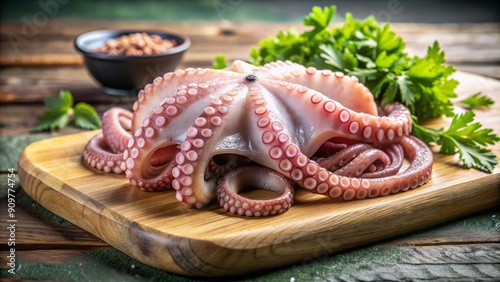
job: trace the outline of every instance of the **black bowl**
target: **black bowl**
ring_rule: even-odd
[[[170,33],[151,31],[121,30],[96,30],[79,35],[74,41],[74,47],[84,55],[84,63],[91,75],[102,85],[105,92],[112,95],[134,95],[147,84],[152,82],[155,78],[169,72],[174,71],[180,62],[184,53],[190,47],[190,41],[188,37],[181,35]],[[133,56],[127,56],[123,55],[117,56],[93,52],[94,49],[103,45],[110,39],[137,32],[141,33],[144,32],[150,35],[155,34],[165,39],[175,40],[176,46],[164,53],[155,55]]]

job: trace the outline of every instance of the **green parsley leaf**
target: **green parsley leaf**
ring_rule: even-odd
[[[219,54],[218,56],[217,54],[212,63],[212,68],[215,69],[223,69],[229,66],[224,55]]]
[[[60,97],[59,98],[61,105],[62,108],[66,110],[70,109],[73,105],[73,97],[71,93],[67,90],[61,90],[59,94]]]
[[[77,104],[74,109],[72,108],[74,102],[72,94],[66,90],[60,90],[58,98],[52,97],[48,97],[44,99],[44,103],[47,108],[46,111],[37,117],[39,124],[32,128],[30,132],[50,131],[64,128],[73,120],[76,126],[78,126],[84,129],[97,129],[101,127],[101,121],[94,108],[88,104],[82,102]]]
[[[459,101],[459,104],[463,105],[469,108],[469,109],[486,108],[490,107],[494,102],[492,99],[487,96],[483,95],[479,92],[474,94],[473,94],[465,99]]]
[[[458,96],[455,92],[458,82],[450,77],[455,71],[453,67],[445,64],[445,54],[437,41],[428,47],[425,57],[411,56],[405,52],[406,46],[402,38],[392,31],[389,24],[380,25],[373,16],[360,20],[354,19],[351,13],[346,13],[344,25],[332,29],[328,26],[336,10],[335,6],[321,8],[313,7],[311,13],[304,18],[303,24],[313,29],[300,33],[295,29],[279,31],[275,36],[262,39],[250,52],[251,64],[260,65],[278,60],[290,60],[303,65],[323,69],[327,68],[333,71],[341,71],[349,75],[357,76],[364,85],[369,88],[379,104],[398,102],[408,107],[415,120],[412,135],[416,136],[428,144],[432,143],[441,145],[442,153],[459,155],[465,166],[485,171],[491,171],[495,162],[494,155],[485,148],[486,144],[492,144],[498,141],[498,136],[492,134],[492,129],[481,129],[481,124],[473,122],[474,115],[469,114],[460,118],[454,113],[452,100]],[[418,120],[424,120],[442,116],[453,117],[452,124],[448,130],[427,128],[418,124]],[[472,108],[489,106],[492,101],[480,96],[476,96],[459,102]]]
[[[97,129],[101,128],[101,121],[97,113],[94,108],[90,105],[84,102],[80,102],[75,106],[74,111],[74,123],[75,125],[84,129]]]
[[[37,132],[51,130],[55,130],[63,128],[69,123],[69,116],[66,110],[62,108],[50,108],[42,114],[38,116],[39,124],[30,130],[32,132]]]
[[[336,10],[336,6],[326,7],[323,9],[317,6],[312,8],[311,13],[303,19],[303,24],[306,26],[311,26],[315,28],[312,31],[305,33],[307,37],[311,38],[320,32],[327,28]]]
[[[454,116],[449,128],[440,135],[436,142],[438,144],[442,146],[440,152],[446,154],[452,155],[458,153],[461,160],[466,168],[475,168],[486,172],[490,172],[498,162],[494,154],[482,146],[492,145],[496,142],[500,141],[500,138],[494,134],[492,129],[481,129],[481,124],[477,122],[473,123],[475,114],[471,111],[468,111],[464,113]]]
[[[323,44],[319,46],[319,49],[323,51],[320,55],[324,60],[325,63],[332,66],[336,69],[340,70],[344,70],[346,68],[346,64],[340,51],[334,49],[332,46]]]

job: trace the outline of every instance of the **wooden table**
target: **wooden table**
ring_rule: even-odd
[[[186,34],[192,39],[192,45],[180,67],[209,67],[215,54],[226,54],[228,59],[248,59],[249,49],[260,39],[297,24],[270,23],[250,23],[233,25],[225,23],[101,22],[58,21],[53,20],[29,35],[20,23],[1,23],[0,56],[0,162],[1,204],[1,258],[2,276],[8,277],[8,281],[27,279],[55,280],[60,279],[102,281],[144,278],[181,281],[190,281],[191,279],[153,269],[124,255],[89,233],[49,212],[35,202],[20,189],[18,179],[15,180],[16,186],[15,232],[5,232],[8,225],[6,192],[5,185],[10,177],[9,169],[15,168],[19,154],[26,145],[40,139],[80,132],[77,128],[68,127],[56,132],[31,134],[28,130],[36,124],[36,116],[43,112],[43,98],[56,96],[60,89],[69,89],[73,94],[76,102],[84,101],[93,104],[100,114],[111,106],[130,106],[134,98],[118,98],[105,95],[97,83],[90,78],[82,65],[82,60],[73,47],[72,42],[76,35],[92,29],[114,28],[156,29]],[[497,207],[477,214],[339,254],[331,254],[327,257],[316,258],[269,272],[254,275],[251,279],[257,281],[306,281],[314,279],[375,280],[379,279],[396,280],[408,279],[417,280],[437,279],[466,281],[470,280],[493,281],[500,278],[500,211]],[[421,55],[436,38],[446,52],[447,61],[459,70],[500,80],[500,24],[446,24],[438,25],[416,24],[393,24],[394,30],[404,38],[411,54]],[[17,275],[6,273],[11,248],[7,244],[14,233]],[[12,34],[22,36],[21,41],[11,42]]]

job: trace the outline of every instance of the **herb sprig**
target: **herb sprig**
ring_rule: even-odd
[[[474,113],[470,111],[460,116],[454,113],[452,99],[457,97],[455,90],[459,82],[450,77],[455,71],[453,67],[445,64],[445,55],[436,41],[429,47],[424,57],[408,55],[405,51],[406,43],[386,24],[380,25],[372,15],[362,21],[353,18],[352,14],[346,13],[345,23],[340,27],[330,29],[329,25],[336,10],[336,6],[324,7],[313,7],[312,12],[303,19],[303,24],[313,29],[300,33],[295,29],[279,31],[275,36],[263,39],[250,51],[251,63],[259,65],[278,60],[290,60],[303,65],[343,72],[349,75],[357,76],[371,91],[379,104],[386,104],[395,101],[402,103],[410,109],[415,121],[413,134],[429,144],[433,143],[441,146],[440,153],[452,155],[457,154],[465,167],[491,172],[498,163],[496,156],[486,147],[500,140],[490,129],[481,129],[481,123],[473,122]],[[485,96],[477,93],[459,103],[471,109],[490,106],[494,101]],[[453,118],[448,129],[434,129],[419,125],[418,121],[443,116]],[[225,67],[226,61],[219,55],[215,66]]]
[[[72,94],[67,90],[60,90],[58,98],[54,97],[48,97],[43,100],[46,107],[46,111],[37,117],[39,124],[30,130],[32,132],[36,132],[61,129],[68,125],[73,120],[74,125],[83,129],[97,129],[101,128],[101,121],[95,109],[87,103],[83,102],[79,102],[73,107],[74,102]]]

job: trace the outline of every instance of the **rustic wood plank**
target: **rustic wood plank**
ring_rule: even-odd
[[[60,90],[63,89],[69,90],[73,95],[75,102],[84,101],[90,103],[102,103],[117,104],[127,102],[132,103],[137,97],[119,97],[105,94],[98,82],[96,82],[84,68],[80,66],[58,67],[9,67],[0,69],[0,101],[2,104],[21,103],[35,103],[42,104],[44,97],[57,97]]]
[[[215,54],[224,53],[231,59],[246,59],[249,55],[250,47],[257,44],[260,39],[276,34],[280,30],[296,27],[300,30],[305,30],[300,23],[247,23],[233,24],[210,22],[180,23],[162,22],[134,22],[133,28],[128,22],[118,21],[87,21],[83,22],[75,20],[53,20],[32,35],[23,30],[23,23],[7,23],[0,29],[0,48],[3,52],[0,56],[0,65],[15,65],[48,64],[52,61],[55,64],[81,64],[81,58],[73,48],[72,41],[77,35],[90,30],[106,28],[129,28],[148,30],[171,31],[188,35],[191,39],[193,44],[185,59],[188,65],[197,64],[201,62],[211,61]],[[446,51],[448,63],[482,62],[487,63],[500,62],[500,51],[497,47],[500,40],[500,24],[495,23],[489,24],[413,24],[395,23],[391,26],[406,41],[409,53],[421,55],[434,40],[438,40]],[[27,39],[18,44],[13,44],[12,33]],[[338,26],[339,22],[333,25]]]
[[[495,64],[495,63],[491,64],[459,64],[453,65],[458,71],[472,73],[487,77],[492,78],[499,80],[500,80],[500,63]]]
[[[41,103],[45,97],[57,97],[60,90],[65,89],[70,90],[74,96],[75,101],[102,102],[111,102],[118,99],[115,96],[105,95],[98,83],[93,80],[83,67],[79,66],[75,67],[64,67],[60,68],[48,67],[36,67],[26,68],[20,67],[0,69],[1,82],[0,87],[0,100],[2,103],[23,102],[30,102]]]
[[[24,196],[17,192],[16,199],[15,219],[18,221],[15,224],[16,228],[15,235],[16,233],[15,247],[18,249],[30,250],[45,249],[92,249],[106,247],[110,246],[93,235],[70,223],[52,214],[41,211],[39,207],[30,207],[21,201],[27,201],[26,199],[18,198]],[[8,232],[1,232],[0,239],[3,242],[8,242]],[[0,205],[3,210],[7,210],[7,202],[5,198],[1,198]],[[7,219],[7,213],[3,212],[1,216],[2,228]],[[0,246],[1,251],[11,249],[5,243]],[[29,197],[25,194],[24,198]],[[34,210],[38,212],[33,214]],[[31,213],[27,210],[32,210]]]
[[[0,65],[13,66],[0,69],[0,103],[27,103],[40,102],[45,97],[56,95],[60,89],[70,89],[78,99],[84,99],[90,102],[110,102],[117,98],[104,94],[98,83],[94,81],[81,65],[81,57],[73,48],[72,41],[78,34],[88,30],[101,28],[106,25],[113,29],[123,27],[124,22],[94,22],[83,25],[77,21],[55,21],[50,23],[31,38],[28,43],[13,48],[8,35],[11,33],[22,34],[22,24],[7,23],[0,31]],[[456,64],[461,69],[500,79],[500,51],[497,47],[500,40],[500,24],[452,25],[435,25],[395,24],[394,29],[407,41],[408,53],[422,55],[434,40],[439,40],[450,64]],[[138,22],[135,29],[156,29],[165,31],[172,30],[191,36],[192,45],[179,68],[194,67],[210,67],[215,54],[226,54],[228,60],[241,59],[248,59],[250,48],[263,38],[275,34],[278,30],[293,27],[294,23],[250,23],[226,26],[215,23],[205,23],[181,24],[150,22]]]
[[[432,225],[498,205],[500,198],[499,182],[500,168],[495,169],[491,175],[472,170],[464,171],[457,168],[453,157],[436,156],[431,183],[412,191],[374,200],[346,202],[332,204],[331,200],[299,190],[293,208],[278,217],[252,220],[229,216],[214,204],[202,210],[192,210],[177,202],[173,193],[146,193],[129,188],[127,181],[119,176],[96,174],[81,165],[81,151],[86,142],[96,132],[88,132],[43,141],[30,145],[20,159],[20,178],[27,193],[50,210],[66,218],[144,263],[174,272],[195,275],[220,275],[235,274],[273,267],[310,257],[338,251]],[[500,87],[498,82],[491,80],[478,81],[477,75],[460,74],[463,90],[477,90],[483,87],[489,92]],[[497,133],[500,129],[498,120],[494,117],[500,110],[500,105],[496,104],[492,109],[478,116],[478,120],[492,126]],[[500,144],[492,147],[494,154],[500,154]],[[60,204],[54,205],[50,199],[58,197]],[[151,249],[152,245],[163,246],[163,250]],[[391,228],[384,228],[386,221],[391,221]],[[185,221],[190,222],[196,229],[186,226]],[[442,126],[443,120],[439,120],[434,126]],[[62,164],[66,168],[64,172],[59,171]],[[364,224],[358,224],[361,218]]]
[[[480,245],[435,246],[431,247],[407,247],[397,250],[385,250],[393,253],[387,257],[380,257],[374,262],[372,261],[364,263],[354,263],[354,267],[347,265],[348,269],[340,269],[337,275],[320,275],[325,279],[339,281],[398,281],[407,280],[411,281],[452,280],[457,279],[463,281],[468,279],[476,281],[493,281],[500,276],[500,244],[486,244]]]
[[[388,245],[405,246],[427,246],[446,245],[469,244],[500,243],[500,207],[494,208],[496,209],[459,220],[435,226],[414,232],[391,240],[385,243]]]
[[[75,127],[71,124],[62,129],[49,132],[31,133],[30,130],[32,127],[36,126],[38,122],[36,117],[44,112],[47,109],[41,104],[13,104],[9,105],[4,105],[0,106],[0,135],[6,138],[0,137],[1,146],[0,151],[0,159],[12,155],[12,151],[6,151],[10,143],[15,144],[18,142],[25,142],[19,144],[25,144],[31,140],[47,138],[75,133],[84,131],[82,129]],[[127,98],[120,98],[114,97],[115,100],[104,104],[96,103],[92,103],[99,115],[111,107],[117,106],[129,109],[132,107],[133,102]],[[0,167],[7,165],[5,163],[0,165]],[[16,137],[7,138],[8,135]],[[12,162],[16,160],[11,158]]]

